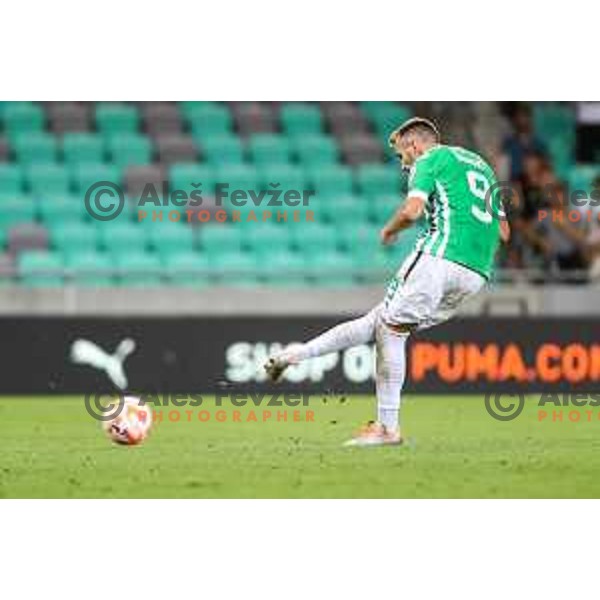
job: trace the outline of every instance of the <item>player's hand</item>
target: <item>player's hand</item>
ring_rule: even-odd
[[[389,245],[394,243],[397,239],[397,233],[392,230],[386,226],[381,229],[380,236],[381,243],[384,245]]]

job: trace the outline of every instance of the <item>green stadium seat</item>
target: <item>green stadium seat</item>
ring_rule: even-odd
[[[216,102],[194,101],[179,101],[177,102],[179,110],[182,115],[187,116],[188,112],[193,110],[197,105],[202,104],[211,104],[216,105]]]
[[[262,183],[265,190],[274,189],[280,190],[285,193],[287,191],[296,191],[300,194],[299,198],[301,202],[303,192],[308,189],[308,181],[304,169],[295,165],[274,165],[267,165],[263,170],[260,171]],[[265,209],[268,200],[271,196],[266,196],[265,203]],[[280,186],[275,189],[271,186],[272,183]],[[283,203],[283,194],[279,198]]]
[[[56,162],[58,154],[56,139],[55,137],[46,133],[31,133],[17,136],[13,142],[13,146],[17,160],[23,166],[42,163],[52,163]]]
[[[18,272],[21,282],[28,287],[60,287],[63,283],[63,264],[61,256],[57,253],[42,251],[26,251],[19,254],[17,261]]]
[[[68,194],[70,189],[70,180],[69,173],[63,164],[36,164],[30,166],[27,172],[27,178],[28,186],[32,193],[37,196],[43,196],[49,194]]]
[[[138,206],[139,197],[134,197],[126,195],[126,201],[123,210],[118,217],[119,222],[133,223],[136,225],[142,227],[144,222],[152,221],[152,210],[155,206],[149,207]],[[147,212],[146,217],[144,217],[140,214],[145,210]],[[168,221],[169,223],[167,214],[162,217]]]
[[[374,270],[372,281],[381,281],[382,275],[381,270],[385,271],[384,276],[391,276],[400,266],[403,260],[413,251],[416,238],[420,232],[420,227],[413,227],[401,233],[396,244],[387,248],[382,247],[376,227],[354,227],[340,228],[339,233],[340,243],[345,249],[356,265],[365,268],[362,278],[369,277],[369,266]]]
[[[229,251],[241,251],[245,233],[237,226],[226,224],[210,224],[201,228],[200,233],[200,244],[206,253],[211,256],[220,252]]]
[[[166,271],[167,281],[172,285],[184,287],[206,287],[212,284],[211,274],[213,270],[207,257],[197,252],[188,251],[170,254],[161,257]]]
[[[170,190],[185,190],[188,194],[195,190],[200,190],[203,196],[209,196],[213,194],[215,181],[215,172],[213,168],[209,166],[190,163],[179,163],[171,166],[169,173],[170,185]],[[192,184],[202,184],[198,187]]]
[[[374,256],[382,249],[391,255],[393,261],[396,269],[400,266],[401,260],[411,252],[414,248],[415,241],[421,232],[421,225],[418,224],[400,233],[397,241],[394,245],[387,247],[382,247],[379,237],[377,228],[369,227],[361,227],[350,230],[343,231],[341,235],[344,239],[342,243],[353,256]]]
[[[119,285],[125,287],[151,287],[160,285],[163,281],[162,274],[163,270],[159,259],[156,254],[147,252],[122,252],[115,255],[114,259],[119,275]]]
[[[282,227],[272,223],[258,223],[252,227],[248,227],[244,234],[243,243],[255,253],[272,253],[275,248],[277,253],[291,245],[291,239],[289,227]]]
[[[99,182],[110,182],[119,185],[121,180],[120,169],[114,165],[96,164],[91,163],[89,164],[82,164],[74,168],[72,175],[75,189],[82,193],[84,193],[93,185]]]
[[[259,267],[256,260],[252,254],[247,252],[226,251],[213,255],[210,259],[212,264],[214,265],[217,284],[236,287],[256,286],[259,282]]]
[[[231,204],[226,205],[225,207],[230,217],[233,226],[239,229],[246,235],[246,230],[254,227],[268,221],[263,221],[263,212],[272,209],[257,207],[253,205],[250,198],[245,206],[235,206]]]
[[[577,165],[569,172],[569,183],[572,193],[576,190],[588,192],[588,195],[592,188],[593,180],[600,175],[600,168],[594,165]]]
[[[152,238],[154,230],[164,231],[165,227],[173,227],[178,228],[182,224],[168,220],[167,216],[163,214],[163,220],[159,220],[158,216],[154,220],[151,210],[146,209],[148,214],[145,218],[140,219],[137,213],[137,206],[133,220],[134,225],[143,229],[148,240]]]
[[[215,166],[233,164],[240,164],[244,162],[244,152],[242,144],[238,136],[230,134],[222,134],[204,138],[198,141],[198,145],[201,147],[205,160],[211,165]]]
[[[318,223],[296,223],[289,227],[289,232],[293,246],[296,250],[314,258],[320,261],[320,253],[336,249],[338,244],[336,227]]]
[[[66,195],[60,196],[46,195],[38,200],[38,212],[43,223],[51,228],[55,227],[59,227],[67,223],[81,223],[87,217],[87,213],[83,204],[77,197],[73,197]]]
[[[566,139],[561,136],[554,136],[552,139],[546,140],[547,147],[556,171],[559,177],[564,180],[568,179],[569,174],[574,166],[575,156],[574,144],[572,140]]]
[[[261,256],[260,265],[260,278],[272,286],[282,287],[304,285],[307,281],[307,262],[305,258],[302,254],[290,251],[284,248],[265,256]]]
[[[292,139],[292,144],[294,152],[301,164],[306,167],[316,167],[320,165],[333,164],[337,164],[339,159],[339,149],[334,139],[324,135],[307,135],[305,136],[299,136]]]
[[[384,101],[380,102],[374,101],[361,102],[362,109],[368,116],[379,134],[384,138],[386,143],[389,135],[392,131],[405,121],[410,118],[412,113],[409,108],[396,102],[392,102]]]
[[[360,101],[359,103],[362,110],[369,118],[371,118],[383,109],[388,109],[391,107],[395,106],[396,103],[392,101]]]
[[[42,132],[45,120],[42,108],[38,104],[20,103],[16,103],[5,108],[1,116],[6,134],[12,139],[22,135],[37,132]]]
[[[372,284],[381,285],[386,279],[388,280],[395,274],[402,263],[405,256],[400,253],[398,247],[386,248],[380,245],[377,247],[373,246],[369,252],[361,252],[357,245],[349,255],[356,270],[355,275],[356,282],[362,284]]]
[[[314,167],[308,170],[308,179],[312,189],[314,189],[318,198],[326,198],[347,196],[353,194],[353,181],[352,172],[349,167],[334,165],[326,165],[319,167]]]
[[[204,137],[214,136],[216,134],[223,134],[231,132],[232,128],[232,117],[227,107],[221,105],[208,103],[198,103],[197,105],[188,107],[184,112],[186,118],[189,124],[193,135],[201,144]]]
[[[285,136],[272,134],[254,134],[248,141],[248,154],[254,164],[258,167],[269,167],[275,165],[286,165],[290,163],[291,159],[291,150],[289,141]]]
[[[98,237],[96,227],[90,224],[72,222],[58,225],[52,228],[51,233],[51,240],[53,248],[60,251],[64,255],[68,255],[96,251],[98,247]]]
[[[346,223],[336,228],[336,234],[338,246],[353,254],[360,253],[368,254],[380,246],[379,238],[377,229],[366,224],[359,226],[353,226],[352,224]]]
[[[22,193],[24,188],[24,177],[22,168],[18,165],[10,164],[0,164],[0,196],[13,195],[18,195]]]
[[[549,102],[543,102],[534,104],[533,113],[534,128],[537,134],[546,140],[559,136],[563,139],[570,139],[575,137],[576,117],[572,107],[567,105]]]
[[[403,200],[402,195],[380,195],[369,198],[364,197],[364,202],[368,207],[370,217],[372,221],[380,223],[389,219],[397,208],[398,208]]]
[[[104,146],[102,137],[96,134],[82,133],[66,133],[63,138],[62,148],[64,161],[71,166],[90,163],[95,164],[103,162],[104,158]]]
[[[97,129],[105,135],[109,135],[127,133],[136,133],[138,129],[140,118],[137,108],[131,104],[101,104],[96,107],[96,121]]]
[[[146,165],[152,162],[153,149],[151,141],[148,137],[138,134],[121,134],[111,136],[106,143],[109,155],[113,163],[118,167],[123,168],[135,165]]]
[[[101,247],[106,251],[115,254],[131,252],[143,253],[150,242],[149,241],[146,229],[136,224],[118,220],[105,222],[97,222],[96,227]],[[165,228],[169,227],[166,224]]]
[[[321,287],[347,287],[351,286],[355,283],[354,276],[354,264],[351,258],[347,254],[333,250],[324,250],[320,253],[318,261],[310,262],[308,269],[311,281],[318,284]]]
[[[399,236],[397,244],[391,247],[394,258],[396,269],[399,267],[402,262],[414,249],[417,239],[421,234],[425,225],[425,221],[421,220],[414,226],[405,231]]]
[[[320,109],[317,105],[301,104],[287,104],[282,106],[280,115],[282,128],[288,135],[293,136],[311,134],[318,134],[322,132],[322,115]]]
[[[151,246],[161,259],[164,255],[175,254],[179,252],[189,252],[193,251],[194,241],[192,228],[188,224],[183,225],[180,223],[164,223],[162,227],[152,227],[148,229],[148,240]]]
[[[102,287],[116,285],[115,268],[109,255],[105,253],[93,252],[83,252],[66,255],[65,264],[68,275],[68,281],[78,286]]]
[[[22,195],[23,196],[7,197],[0,201],[0,227],[7,228],[18,224],[31,222],[35,221],[36,205],[31,197]]]
[[[223,105],[219,102],[207,101],[179,101],[178,104],[181,113],[187,120],[193,114],[197,111],[205,110],[208,108],[222,108]]]
[[[356,176],[357,187],[361,194],[370,198],[377,196],[399,194],[401,185],[401,177],[398,168],[380,165],[366,165],[357,169]]]
[[[360,196],[341,196],[341,197],[322,202],[314,207],[319,216],[319,220],[322,218],[329,223],[338,224],[349,224],[360,225],[367,222],[370,216],[370,200]]]
[[[222,165],[216,169],[216,179],[217,183],[228,184],[227,193],[228,194],[223,204],[236,210],[242,210],[242,208],[232,205],[230,201],[231,195],[235,190],[242,190],[247,193],[249,190],[260,191],[262,187],[256,168],[250,165]],[[251,202],[249,198],[247,204]]]
[[[31,101],[0,101],[0,121],[3,120],[3,116],[6,111],[15,107],[20,107],[24,105],[33,106],[37,105]]]

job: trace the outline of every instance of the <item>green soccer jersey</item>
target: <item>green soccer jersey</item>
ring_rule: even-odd
[[[497,216],[502,207],[498,204],[497,194],[491,188],[498,182],[491,167],[477,154],[462,148],[439,145],[432,148],[416,160],[409,179],[409,196],[421,197],[425,202],[425,216],[427,225],[417,240],[416,250],[449,260],[468,267],[489,279],[493,268],[494,258],[500,241],[500,223]]]

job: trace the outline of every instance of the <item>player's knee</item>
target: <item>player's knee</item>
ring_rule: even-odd
[[[391,319],[390,319],[388,315],[384,312],[380,317],[378,321],[378,326],[384,330],[393,333],[397,335],[407,335],[413,332],[417,327],[417,323],[397,323]]]
[[[417,328],[417,324],[407,324],[409,323],[399,324],[385,322],[384,326],[388,328],[391,332],[402,335],[407,335],[413,332]]]

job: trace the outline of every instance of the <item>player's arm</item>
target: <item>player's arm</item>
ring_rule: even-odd
[[[421,195],[409,195],[405,201],[398,209],[382,229],[380,235],[382,244],[389,244],[394,242],[398,233],[410,227],[422,216],[425,205],[425,201]]]
[[[426,203],[429,197],[435,190],[435,167],[431,157],[427,158],[425,157],[416,161],[409,179],[409,190],[406,200],[395,213],[381,231],[380,237],[383,244],[389,244],[395,241],[397,233],[412,226],[422,215],[425,209]]]

